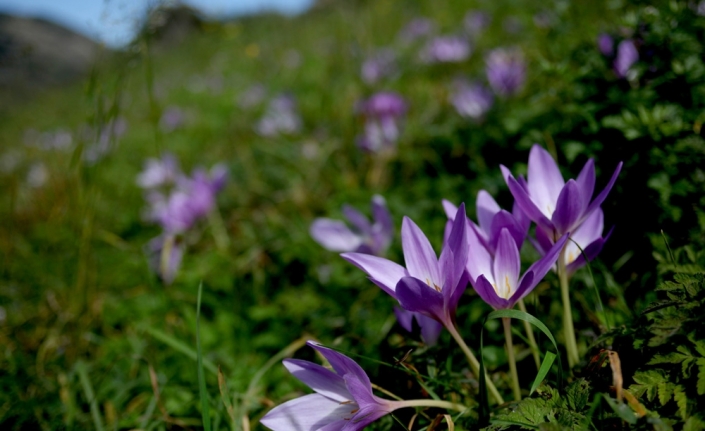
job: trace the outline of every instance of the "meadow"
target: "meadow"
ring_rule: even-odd
[[[159,10],[131,46],[120,52],[105,52],[87,79],[0,107],[0,428],[11,430],[163,430],[168,429],[263,430],[275,407],[314,392],[286,369],[308,362],[333,364],[335,373],[312,368],[356,398],[342,403],[320,394],[318,401],[366,407],[335,362],[341,353],[358,363],[373,383],[375,398],[428,401],[382,414],[295,426],[280,418],[276,430],[359,429],[387,430],[624,429],[705,430],[705,130],[705,6],[688,1],[450,1],[323,1],[301,16],[260,15],[223,22],[201,22],[181,38],[162,30]],[[504,275],[518,275],[497,263],[493,279],[482,284],[472,264],[485,255],[512,255],[522,274],[533,268],[536,280],[513,278],[506,289],[529,286],[522,301],[500,292]],[[376,254],[407,268],[403,278],[376,274],[366,259]],[[426,266],[428,255],[409,219],[423,231],[442,263]],[[506,209],[507,229],[491,228],[497,213],[481,191]],[[569,181],[536,198],[536,187],[557,176]],[[586,242],[569,240],[589,218],[595,225]],[[467,356],[468,348],[482,363],[487,380]],[[550,199],[548,213],[530,202]],[[454,211],[462,202],[470,224]]]

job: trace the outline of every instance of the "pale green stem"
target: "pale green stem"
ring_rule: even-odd
[[[569,288],[569,280],[565,263],[565,254],[566,248],[564,247],[558,259],[558,274],[560,283],[563,306],[564,310],[563,314],[564,326],[564,335],[568,359],[568,363],[571,368],[579,362],[579,356],[575,334],[573,322]]]
[[[513,383],[512,384],[515,400],[516,401],[521,401],[521,392],[519,383],[515,357],[511,329],[511,319],[503,316],[502,320],[506,342],[507,354]]]
[[[221,251],[226,251],[230,243],[229,237],[225,228],[225,226],[221,216],[217,208],[215,208],[208,213],[208,220],[210,224],[212,233],[217,247]]]
[[[454,326],[448,326],[447,328],[462,350],[465,354],[474,374],[479,378],[481,378],[480,373],[480,366],[479,362],[462,338]],[[487,374],[484,375],[488,389],[499,405],[505,403],[501,395],[498,391],[496,387]]]
[[[526,332],[532,354],[538,370],[540,368],[541,361],[540,356],[531,323],[526,321],[522,321]],[[528,314],[524,301],[521,298],[518,302],[519,308],[521,311]]]
[[[409,400],[394,402],[394,406],[397,408],[414,407],[433,407],[442,408],[447,410],[466,411],[469,407],[459,404],[453,403],[448,401],[427,399],[417,399],[415,400]]]

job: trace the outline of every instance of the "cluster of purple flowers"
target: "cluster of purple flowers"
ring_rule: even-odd
[[[224,187],[228,175],[227,168],[222,165],[216,165],[209,171],[199,168],[195,169],[190,177],[186,175],[179,168],[178,160],[171,154],[166,154],[160,159],[148,159],[143,170],[137,178],[137,184],[145,190],[147,202],[149,206],[146,216],[148,220],[156,223],[162,227],[163,233],[149,242],[147,249],[152,266],[166,284],[171,284],[178,270],[185,248],[182,236],[200,220],[206,217],[215,207],[217,194]]]
[[[633,39],[624,39],[618,43],[616,54],[614,48],[614,39],[609,34],[603,33],[598,36],[597,41],[598,49],[605,57],[612,60],[613,71],[618,78],[627,78],[628,74],[632,67],[639,59],[639,52]]]
[[[343,212],[359,233],[354,233],[343,224],[327,219],[317,219],[311,227],[311,235],[326,248],[336,251],[347,250],[342,257],[365,272],[371,281],[397,301],[401,307],[395,310],[400,325],[410,331],[414,319],[421,328],[424,340],[429,344],[435,343],[442,328],[457,336],[456,312],[460,298],[469,284],[482,299],[494,309],[510,309],[530,292],[559,261],[572,272],[599,254],[609,234],[603,237],[603,214],[600,207],[614,185],[622,165],[618,165],[605,188],[596,194],[594,160],[589,159],[576,179],[565,181],[551,155],[537,144],[530,151],[527,178],[512,175],[506,167],[501,166],[502,173],[515,201],[512,211],[503,210],[487,191],[479,191],[476,201],[477,223],[467,217],[464,203],[457,207],[448,201],[442,201],[448,220],[440,256],[436,255],[427,237],[411,219],[404,217],[401,232],[405,266],[378,256],[384,250],[367,246],[363,238],[373,238],[383,230],[386,246],[391,239],[391,217],[381,197],[373,198],[374,224],[348,206]],[[275,431],[298,430],[360,430],[378,418],[399,408],[423,405],[420,401],[390,401],[373,395],[369,379],[360,366],[346,356],[315,343],[308,343],[328,360],[334,371],[306,361],[286,360],[285,365],[292,374],[317,393],[292,400],[272,410],[262,419],[262,423]],[[520,249],[528,238],[542,256],[521,273]],[[532,222],[536,225],[534,238],[529,238],[529,229]]]

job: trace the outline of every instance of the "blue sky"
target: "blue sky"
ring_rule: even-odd
[[[0,12],[27,17],[40,17],[60,24],[112,47],[122,47],[131,40],[142,19],[150,7],[165,2],[161,0],[0,0]],[[304,12],[315,0],[181,0],[181,2],[195,8],[211,18],[215,19],[238,15],[255,13],[264,10],[275,10],[285,14],[293,14]]]

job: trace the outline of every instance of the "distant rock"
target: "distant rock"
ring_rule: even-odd
[[[66,84],[86,75],[95,62],[101,46],[90,39],[58,25],[41,19],[15,17],[10,15],[0,14],[0,90],[18,92],[40,88],[50,85]]]

